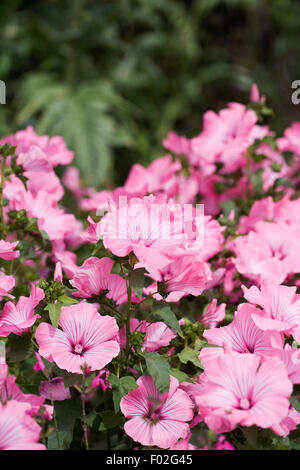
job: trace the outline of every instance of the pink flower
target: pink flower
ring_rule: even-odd
[[[11,243],[4,240],[0,240],[0,258],[4,259],[5,260],[11,260],[15,259],[19,257],[20,253],[18,250],[14,251],[15,247],[17,246],[19,242],[18,241]]]
[[[132,318],[130,321],[130,332],[139,331],[145,333],[145,336],[142,348],[142,350],[147,350],[148,352],[155,351],[161,348],[161,347],[168,346],[171,340],[177,336],[163,322],[148,323],[144,320],[140,321],[138,319]],[[120,347],[124,349],[126,348],[126,327],[124,326],[120,331]]]
[[[287,128],[284,132],[284,137],[278,139],[278,144],[280,151],[288,151],[296,153],[298,155],[300,155],[300,122],[293,122],[291,126]]]
[[[37,318],[41,318],[39,314],[34,314],[34,309],[44,297],[44,291],[32,283],[30,297],[19,296],[20,297],[16,305],[10,301],[5,303],[0,320],[0,335],[5,337],[12,333],[18,335],[22,335],[23,332],[27,332],[35,322]]]
[[[233,446],[226,440],[225,436],[221,435],[221,437],[220,435],[217,442],[215,445],[215,450],[235,450]]]
[[[166,269],[167,273],[164,274],[164,278],[166,285],[167,292],[183,292],[197,296],[201,294],[206,287],[207,283],[213,279],[208,265],[200,259],[192,255],[187,255],[176,259],[171,263],[170,263]]]
[[[64,281],[63,280],[63,277],[61,263],[59,262],[57,262],[55,266],[54,276],[54,280],[56,280],[60,282]]]
[[[89,366],[91,371],[101,369],[111,361],[114,357],[118,355],[120,349],[118,341],[118,327],[114,318],[107,316],[101,316],[93,305],[84,302],[82,303],[62,308],[59,324],[62,330],[58,329],[51,325],[46,323],[41,323],[36,330],[36,338],[40,348],[38,352],[50,362],[56,362],[59,367],[69,372],[82,373],[82,367],[85,365]]]
[[[112,387],[111,383],[109,381],[109,374],[110,374],[108,370],[103,370],[98,373],[98,374],[92,381],[91,385],[93,388],[97,388],[100,386],[104,393],[107,389],[111,389]],[[105,376],[104,377],[104,378],[101,377]]]
[[[30,409],[30,405],[26,403],[21,403],[14,400],[11,400],[3,406],[0,402],[0,450],[47,450],[43,444],[38,443],[40,436],[41,428],[28,413]]]
[[[222,303],[217,308],[217,299],[213,299],[208,305],[206,309],[205,313],[201,321],[205,324],[204,325],[209,327],[210,328],[215,328],[218,324],[219,323],[223,321],[225,317],[225,314],[226,304]]]
[[[128,420],[124,426],[125,432],[134,440],[146,446],[157,446],[165,449],[172,446],[181,438],[185,439],[189,431],[189,426],[186,422],[191,420],[193,416],[193,404],[186,393],[182,390],[178,388],[178,380],[171,376],[170,379],[170,387],[168,391],[160,395],[154,383],[152,377],[146,376],[137,379],[138,388],[130,391],[121,401],[120,406],[122,412]]]
[[[71,398],[70,392],[69,388],[64,386],[64,377],[56,377],[48,381],[42,381],[39,386],[39,394],[49,400],[60,401]]]
[[[213,163],[218,161],[224,164],[222,171],[226,173],[234,172],[240,167],[245,166],[245,152],[258,136],[262,137],[267,134],[267,130],[256,125],[257,117],[255,112],[247,109],[244,105],[237,103],[230,103],[228,108],[222,110],[217,114],[212,111],[208,111],[204,114],[203,121],[203,130],[200,135],[192,139],[192,150],[198,157],[198,161],[201,168],[207,169],[209,174],[213,174],[214,168]]]
[[[222,354],[228,350],[243,354],[248,353],[252,353],[258,355],[272,354],[274,347],[282,348],[283,344],[283,338],[279,332],[264,332],[257,326],[253,320],[253,315],[259,309],[245,303],[238,306],[238,310],[235,314],[233,321],[228,325],[223,327],[206,330],[203,335],[210,344],[217,345],[221,347],[211,347],[203,348],[199,356],[200,359],[205,365],[207,361],[213,359],[218,355]]]
[[[1,273],[0,274],[0,299],[1,301],[4,296],[6,297],[13,298],[13,296],[9,294],[9,290],[10,291],[14,288],[15,284],[15,281],[14,276],[10,275],[5,275]]]
[[[162,190],[171,196],[174,195],[178,185],[177,180],[175,177],[175,173],[181,169],[181,165],[178,160],[173,163],[171,155],[166,155],[163,157],[155,160],[150,164],[148,168],[145,168],[139,164],[133,165],[124,186],[125,190],[135,193],[140,193],[144,195]]]
[[[37,361],[34,366],[33,369],[36,371],[41,371],[45,370],[45,366],[43,361],[40,355],[38,354],[40,353],[35,352],[35,354]]]
[[[209,410],[205,420],[209,427],[217,432],[227,432],[233,429],[239,424],[243,426],[251,426],[256,425],[265,429],[278,424],[288,415],[289,403],[288,399],[292,392],[292,385],[288,378],[284,366],[280,360],[276,358],[266,357],[262,360],[253,354],[239,354],[233,353],[223,355],[208,363],[205,370],[208,381],[205,385],[201,394],[196,398],[202,406],[206,406]]]
[[[127,299],[127,290],[125,281],[120,275],[110,273],[114,263],[112,259],[105,257],[100,259],[95,257],[91,257],[84,261],[83,265],[77,269],[74,277],[69,283],[79,291],[72,294],[76,297],[85,298],[91,297],[94,295],[99,296],[104,291],[108,290],[107,298],[115,300],[117,304],[124,303]]]
[[[266,97],[264,96],[260,96],[258,85],[255,83],[254,82],[251,88],[250,99],[253,102],[260,102],[258,101],[264,102],[266,101]]]
[[[74,156],[73,152],[68,150],[62,137],[58,136],[50,138],[47,136],[39,136],[30,125],[26,129],[19,131],[15,134],[11,135],[4,139],[2,139],[2,142],[17,146],[16,152],[17,154],[26,153],[30,150],[32,146],[38,146],[46,155],[48,160],[53,167],[59,165],[66,165],[71,162]]]
[[[121,257],[127,256],[132,250],[139,261],[138,267],[144,267],[155,276],[159,276],[159,270],[169,264],[171,260],[172,249],[179,246],[183,240],[176,238],[176,231],[182,232],[182,224],[179,228],[174,221],[175,217],[182,217],[182,214],[176,215],[176,205],[166,200],[165,196],[149,196],[141,199],[135,198],[130,199],[129,203],[120,208],[112,207],[112,210],[103,217],[100,223],[100,228],[103,239],[104,246],[114,254]]]
[[[290,407],[287,416],[279,423],[271,427],[272,431],[276,434],[282,436],[287,436],[291,431],[296,429],[298,424],[300,424],[300,413],[295,410],[291,405]]]
[[[263,308],[263,310],[257,310],[252,313],[253,320],[258,327],[263,330],[275,330],[284,332],[287,334],[296,334],[300,338],[298,330],[300,326],[300,299],[296,292],[296,287],[280,286],[266,280],[262,282],[260,291],[255,285],[248,289],[243,285],[244,296],[248,301]]]

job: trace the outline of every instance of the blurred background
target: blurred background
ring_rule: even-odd
[[[0,137],[31,124],[39,134],[62,135],[76,155],[74,163],[79,167],[86,183],[101,188],[123,183],[132,164],[137,161],[145,165],[165,153],[160,143],[170,130],[192,137],[200,132],[203,113],[208,109],[218,110],[229,101],[240,101],[247,103],[252,82],[256,82],[275,112],[271,124],[279,132],[293,120],[300,120],[300,108],[291,104],[291,82],[300,78],[300,0],[29,0],[10,0],[1,3],[0,28],[0,79],[7,83],[7,105],[0,105]]]

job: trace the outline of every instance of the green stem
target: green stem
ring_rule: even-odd
[[[111,448],[110,432],[111,431],[107,429],[106,432],[107,449],[108,450],[112,449]],[[103,392],[104,394],[104,402],[105,410],[108,410],[108,403],[107,396],[107,392]]]
[[[130,336],[130,320],[132,301],[132,289],[130,285],[129,285],[127,290],[128,296],[127,312],[126,321],[126,356],[127,358],[129,353],[130,347],[130,340],[129,342]]]
[[[50,398],[51,404],[53,408],[53,417],[55,429],[57,442],[58,448],[60,450],[62,449],[59,435],[57,419],[55,410],[55,406],[52,394],[52,388],[51,384],[50,377],[48,377],[49,389]]]
[[[1,185],[0,202],[1,222],[2,237],[4,240],[6,239],[7,231],[5,222],[4,218],[3,203],[3,193],[4,189],[5,173],[6,157],[3,156],[1,168]]]
[[[81,393],[82,412],[82,424],[84,435],[84,441],[86,450],[89,450],[89,446],[88,439],[87,431],[86,414],[84,398],[85,396],[83,389]]]

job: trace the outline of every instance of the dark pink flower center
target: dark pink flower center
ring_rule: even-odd
[[[145,419],[149,421],[153,424],[156,424],[161,418],[162,420],[161,409],[161,402],[156,399],[150,399],[149,402],[150,400],[147,416],[146,414]]]
[[[78,343],[79,344],[74,345],[73,350],[74,353],[78,355],[82,355],[84,349],[82,345]]]
[[[246,398],[242,398],[241,400],[240,398],[240,402],[239,404],[240,408],[246,410],[250,408],[251,406],[251,405],[250,401]]]

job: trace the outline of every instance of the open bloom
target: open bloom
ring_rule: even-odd
[[[244,296],[250,303],[258,305],[264,309],[262,310],[257,310],[252,315],[253,320],[260,329],[265,330],[275,330],[284,332],[287,334],[297,335],[295,339],[300,339],[300,299],[296,292],[296,287],[279,286],[269,281],[263,280],[260,291],[255,285],[248,289],[243,285]]]
[[[160,395],[151,376],[144,376],[137,379],[138,388],[130,391],[126,396],[122,398],[120,405],[121,410],[128,420],[124,426],[125,432],[136,441],[146,446],[157,446],[161,448],[168,448],[177,442],[179,438],[185,439],[189,431],[189,426],[186,422],[191,420],[193,416],[193,404],[186,393],[182,390],[178,388],[179,384],[177,379],[170,377],[170,387],[168,391]]]
[[[5,337],[12,333],[18,335],[22,335],[23,332],[27,332],[35,322],[37,318],[41,318],[39,314],[34,314],[34,309],[44,297],[44,291],[38,287],[32,284],[30,296],[28,297],[20,296],[20,297],[16,305],[10,301],[5,304],[0,320],[0,335]]]
[[[105,257],[100,259],[95,257],[91,257],[86,260],[81,267],[78,268],[73,279],[70,282],[72,286],[79,290],[73,294],[76,297],[85,298],[90,297],[93,295],[99,295],[104,291],[108,290],[107,298],[115,300],[117,304],[121,304],[127,300],[127,290],[125,281],[120,275],[110,273],[114,263],[110,258]]]
[[[61,330],[47,323],[41,323],[36,330],[36,338],[39,345],[39,354],[49,361],[54,362],[62,369],[75,373],[82,373],[82,367],[87,365],[91,371],[100,370],[112,360],[119,353],[118,332],[118,327],[115,319],[109,316],[101,316],[93,305],[86,303],[79,304],[62,308],[59,324]]]
[[[257,326],[253,319],[253,315],[260,311],[253,306],[245,303],[239,306],[232,322],[227,326],[206,330],[203,335],[210,343],[221,347],[213,347],[203,348],[199,356],[200,359],[205,365],[206,361],[213,359],[216,356],[222,354],[228,350],[242,354],[249,353],[259,355],[271,355],[275,347],[282,350],[283,344],[283,339],[280,333],[276,331],[269,332],[263,331]]]
[[[194,397],[203,406],[207,406],[208,412],[205,421],[209,427],[217,432],[227,432],[233,429],[239,424],[243,426],[251,426],[256,425],[262,428],[269,428],[277,425],[287,416],[289,409],[289,397],[292,392],[292,385],[288,377],[283,363],[278,358],[268,357],[261,358],[252,354],[239,354],[233,353],[223,355],[208,363],[205,369],[206,376],[208,380],[204,386],[201,394]]]
[[[39,441],[41,428],[29,414],[30,406],[28,403],[22,403],[14,400],[10,400],[3,406],[0,402],[0,450],[46,450],[45,446],[37,441]]]
[[[204,325],[210,327],[208,328],[213,328],[217,326],[217,324],[223,321],[225,317],[226,305],[222,302],[218,307],[217,304],[217,299],[213,299],[209,304],[206,309],[204,316],[203,315],[202,321]]]

